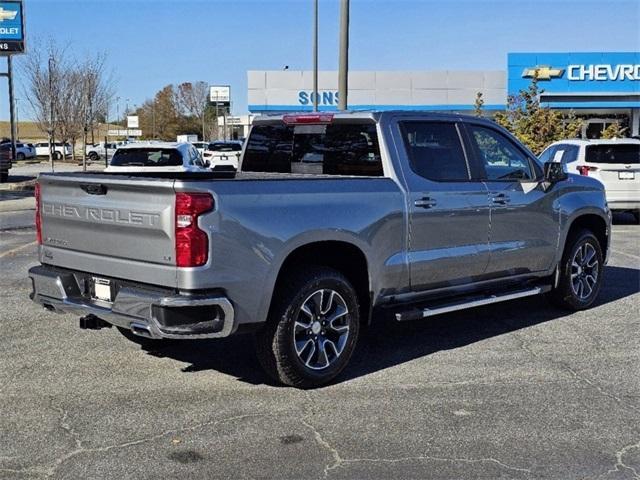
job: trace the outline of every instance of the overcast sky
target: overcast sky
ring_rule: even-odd
[[[143,102],[166,84],[200,80],[213,84],[231,84],[234,113],[246,113],[246,70],[282,69],[285,64],[291,69],[310,69],[312,65],[311,50],[312,0],[262,1],[237,0],[233,1],[83,0],[72,1],[26,0],[27,49],[33,49],[52,38],[69,48],[70,54],[81,57],[88,52],[105,52],[116,80],[121,113],[128,97],[130,107]],[[350,69],[359,70],[506,69],[506,53],[514,51],[640,51],[640,1],[560,1],[360,0],[351,0]],[[320,0],[320,69],[337,70],[339,0]],[[0,80],[0,117],[8,119],[6,83]],[[20,118],[28,117],[26,101],[20,99]],[[17,98],[24,96],[17,76]]]

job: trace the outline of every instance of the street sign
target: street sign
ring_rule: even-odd
[[[139,127],[139,118],[136,114],[132,116],[127,116],[127,127],[131,129],[131,128],[136,129]]]
[[[25,36],[24,33],[24,21],[23,2],[18,0],[11,1],[0,1],[0,55],[10,55],[23,53],[25,48],[24,43]]]
[[[217,85],[219,86],[212,85],[210,88],[210,102],[218,104],[224,106],[230,106],[230,86],[225,86]]]

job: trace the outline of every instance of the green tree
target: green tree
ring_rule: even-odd
[[[476,97],[474,104],[474,115],[478,117],[482,117],[483,113],[484,101],[482,92],[477,92]]]
[[[508,98],[506,111],[495,113],[494,120],[511,132],[536,154],[541,153],[551,142],[569,138],[576,138],[582,127],[582,121],[576,118],[572,111],[567,115],[557,110],[553,110],[540,104],[540,96],[544,91],[538,87],[538,80],[535,76],[526,90],[522,90],[516,95]]]
[[[602,133],[601,138],[606,139],[621,138],[626,137],[628,131],[628,127],[621,127],[620,122],[615,122],[606,127]]]

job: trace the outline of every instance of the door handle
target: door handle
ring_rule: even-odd
[[[437,202],[433,199],[429,197],[424,197],[417,200],[415,200],[414,204],[416,207],[423,208],[427,209],[436,206]]]
[[[491,200],[495,204],[507,204],[510,202],[510,198],[505,194],[503,193],[499,193],[501,194],[494,195]]]

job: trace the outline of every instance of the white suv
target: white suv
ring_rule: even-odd
[[[595,177],[604,184],[609,207],[614,211],[629,211],[635,214],[636,220],[640,222],[640,140],[624,138],[608,140],[566,140],[553,143],[539,156],[540,162],[554,161],[564,164],[566,172]]]

